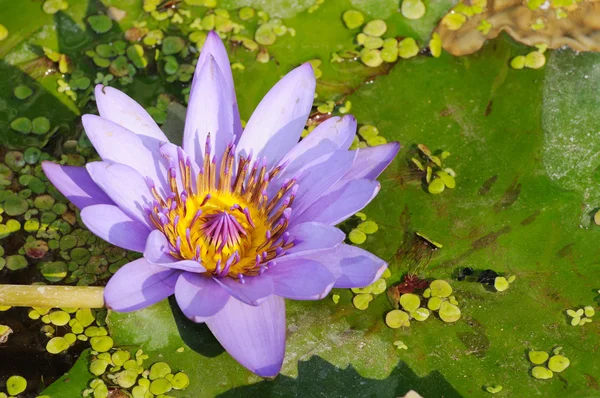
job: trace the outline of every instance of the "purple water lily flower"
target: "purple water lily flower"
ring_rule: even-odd
[[[81,210],[81,219],[92,232],[116,246],[143,253],[143,257],[125,265],[110,279],[105,290],[105,305],[115,311],[134,311],[174,295],[183,313],[194,322],[205,322],[220,343],[239,363],[260,376],[277,376],[283,363],[286,337],[285,299],[315,300],[324,298],[332,288],[364,287],[378,279],[388,264],[358,247],[344,244],[345,234],[333,226],[359,211],[373,199],[381,186],[374,180],[395,157],[400,145],[396,143],[349,151],[357,126],[353,116],[333,117],[317,127],[308,137],[298,142],[314,101],[315,79],[309,63],[292,70],[267,93],[242,131],[229,61],[224,46],[215,33],[210,33],[202,50],[192,83],[182,147],[172,144],[142,106],[118,90],[97,85],[95,94],[100,116],[83,115],[83,125],[102,161],[88,163],[85,168],[43,163],[44,171],[53,184]]]

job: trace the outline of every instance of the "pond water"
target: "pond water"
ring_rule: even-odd
[[[316,80],[316,94],[302,137],[333,116],[354,115],[359,129],[350,149],[358,151],[397,141],[402,149],[378,179],[382,187],[373,202],[338,226],[346,235],[345,243],[367,250],[388,263],[388,270],[365,289],[334,289],[320,301],[287,301],[287,348],[280,375],[264,379],[244,368],[222,347],[205,324],[188,321],[173,297],[136,312],[122,313],[101,308],[48,308],[44,305],[0,307],[0,393],[20,397],[96,397],[327,396],[403,396],[413,389],[424,397],[535,396],[600,397],[600,324],[593,315],[600,304],[600,214],[600,55],[600,8],[597,1],[309,0],[174,0],[170,1],[138,0],[0,0],[0,306],[7,300],[1,285],[104,286],[121,267],[142,255],[104,242],[85,227],[78,210],[48,180],[40,164],[47,160],[75,167],[100,159],[83,128],[81,115],[99,113],[93,88],[98,84],[118,88],[142,105],[174,144],[180,144],[196,61],[210,30],[217,31],[227,48],[243,127],[264,95],[291,69],[310,61]]]

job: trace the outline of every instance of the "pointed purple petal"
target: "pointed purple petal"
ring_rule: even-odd
[[[271,296],[273,292],[273,283],[271,279],[268,275],[262,274],[264,275],[252,276],[246,276],[243,283],[228,277],[218,278],[213,279],[232,296],[245,303],[252,306],[257,306],[261,304]]]
[[[230,299],[222,310],[214,316],[208,319],[206,323],[216,338],[232,357],[249,370],[262,377],[275,377],[281,369],[285,352],[286,333],[285,314],[285,303],[283,298],[276,296],[272,296],[261,305],[256,307],[247,305],[235,299]]]
[[[150,263],[173,269],[198,273],[205,272],[206,270],[199,262],[191,260],[178,260],[174,258],[169,254],[170,250],[170,246],[166,238],[162,232],[158,230],[153,230],[148,236],[145,245],[144,256],[147,260]]]
[[[302,170],[297,182],[298,186],[298,190],[294,201],[293,214],[300,214],[305,210],[343,177],[353,165],[356,153],[344,150],[340,150],[320,158],[308,165]]]
[[[337,224],[351,216],[366,206],[376,195],[380,188],[380,184],[376,181],[364,179],[359,180],[341,181],[336,184],[329,193],[322,196],[316,201],[305,211],[292,221],[292,225],[313,221],[333,225]]]
[[[135,101],[124,93],[112,87],[97,85],[95,88],[95,97],[99,113],[102,118],[112,121],[139,135],[153,138],[160,141],[168,142],[168,139],[145,109]]]
[[[81,209],[90,206],[98,204],[115,204],[96,184],[91,178],[87,170],[83,167],[63,166],[47,161],[42,161],[42,168],[48,178],[56,188],[76,206]]]
[[[237,153],[246,156],[252,151],[257,158],[267,157],[269,166],[276,164],[298,141],[311,109],[314,97],[315,87],[315,80],[312,68],[309,63],[305,63],[287,74],[271,89],[259,104],[249,120],[237,146]]]
[[[142,258],[129,263],[120,268],[111,278],[105,288],[104,293],[104,297],[107,308],[121,312],[128,312],[140,309],[149,306],[162,300],[173,294],[175,285],[180,272],[149,264],[146,260]]]
[[[292,176],[305,165],[319,158],[324,155],[330,154],[336,150],[346,150],[350,147],[356,132],[356,120],[352,115],[347,115],[343,117],[333,117],[318,125],[308,136],[304,138],[285,155],[281,163],[289,163],[285,169],[285,174]]]
[[[334,285],[335,288],[347,288],[364,287],[369,285],[379,279],[387,267],[387,263],[369,252],[352,245],[340,244],[333,249],[316,252],[308,254],[303,258],[316,261],[326,266],[329,270],[337,279]]]
[[[115,204],[129,216],[134,219],[141,222],[149,228],[151,224],[144,207],[151,205],[153,201],[153,197],[143,177],[136,171],[128,166],[116,163],[98,162],[92,162],[85,165],[92,179],[115,203]]]
[[[131,218],[115,205],[100,204],[86,207],[80,213],[83,222],[95,235],[112,244],[125,249],[140,252],[144,251],[146,240],[150,231],[146,226]]]
[[[311,252],[317,250],[329,249],[334,247],[341,243],[345,240],[346,235],[337,228],[329,225],[315,222],[308,222],[293,226],[286,231],[290,234],[290,240],[294,242],[294,246],[286,252],[289,253],[284,257],[291,257],[301,255],[305,252]]]
[[[233,124],[233,132],[238,138],[242,135],[242,130],[236,96],[234,87],[234,83],[230,64],[226,50],[221,40],[216,32],[210,31],[208,34],[203,46],[197,63],[197,67],[194,76],[194,80],[198,79],[197,75],[200,73],[200,67],[205,63],[209,56],[213,57],[223,76],[230,96],[231,97],[229,102],[232,106]]]
[[[274,294],[290,299],[299,300],[319,300],[326,296],[330,291],[336,281],[336,277],[330,272],[326,266],[316,261],[300,258],[295,258],[288,260],[276,260],[275,265],[271,266],[266,273],[273,279],[274,289]]]
[[[81,119],[88,137],[101,158],[105,161],[123,164],[129,166],[139,172],[142,176],[151,178],[159,187],[166,187],[166,168],[162,162],[159,151],[159,145],[149,149],[138,135],[113,122],[94,115],[84,115]]]
[[[400,144],[395,142],[385,144],[372,147],[362,148],[357,150],[357,156],[355,162],[352,167],[348,172],[344,179],[360,179],[364,178],[369,179],[376,179],[393,160],[400,148]]]
[[[202,164],[208,134],[210,134],[211,157],[217,155],[217,165],[227,145],[231,143],[233,138],[233,121],[231,97],[225,80],[213,56],[208,56],[205,62],[198,67],[200,71],[196,74],[192,85],[186,117],[183,141],[183,148],[198,164]]]
[[[175,297],[180,308],[185,315],[191,320],[198,323],[204,322],[210,317],[218,313],[227,303],[230,298],[233,300],[227,291],[212,280],[214,279],[199,274],[184,272],[178,278],[175,288]]]

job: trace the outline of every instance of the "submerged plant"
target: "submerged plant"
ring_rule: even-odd
[[[218,35],[211,31],[206,39],[192,82],[182,148],[170,142],[145,110],[129,97],[114,88],[97,86],[95,94],[100,116],[84,115],[83,127],[103,161],[88,163],[85,168],[43,163],[44,171],[57,188],[81,209],[81,218],[92,232],[116,246],[143,253],[144,257],[124,265],[109,281],[104,292],[107,308],[125,312],[144,308],[173,294],[184,315],[196,322],[205,322],[226,350],[244,366],[260,376],[275,376],[281,369],[285,348],[285,299],[312,300],[324,298],[333,287],[348,288],[368,286],[379,278],[388,264],[364,250],[342,243],[346,235],[333,226],[362,209],[379,192],[379,183],[374,180],[393,159],[400,146],[396,143],[349,151],[357,127],[354,117],[332,118],[318,126],[308,137],[298,143],[314,99],[315,79],[310,64],[305,64],[290,72],[266,94],[242,132],[228,57]]]

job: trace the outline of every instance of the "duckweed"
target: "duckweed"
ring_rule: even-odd
[[[48,118],[41,116],[40,117],[36,117],[32,122],[32,132],[36,134],[43,134],[47,133],[50,129],[50,122]]]
[[[430,284],[429,288],[433,297],[447,297],[451,295],[453,290],[452,289],[451,285],[447,282],[443,280],[435,280]]]
[[[540,366],[537,366],[532,369],[532,375],[534,378],[543,380],[545,379],[549,379],[553,377],[553,372],[550,370],[544,367]]]
[[[151,368],[150,367],[149,379],[152,380],[163,378],[167,375],[171,373],[171,369],[169,365],[165,362],[158,362],[154,364],[153,364]]]
[[[449,323],[455,322],[459,320],[461,316],[461,311],[459,307],[453,304],[448,301],[441,302],[441,305],[439,311],[439,316],[444,322]]]
[[[558,373],[564,371],[570,364],[570,360],[566,357],[562,355],[555,355],[550,358],[548,362],[548,368],[553,372]]]
[[[361,26],[364,22],[364,17],[362,13],[356,10],[348,10],[343,13],[342,19],[344,23],[348,29],[355,29]]]
[[[20,117],[15,119],[10,123],[11,130],[12,129],[21,133],[26,134],[30,133],[32,128],[32,124],[30,119],[26,117]]]
[[[406,312],[411,313],[415,311],[419,308],[420,304],[420,298],[416,294],[406,293],[408,294],[403,294],[400,298],[400,304]]]
[[[411,58],[417,55],[419,51],[419,48],[416,42],[413,38],[407,37],[399,42],[398,47],[398,55],[402,58],[406,59]]]
[[[149,390],[152,394],[159,395],[164,394],[168,392],[172,389],[172,385],[171,382],[163,378],[153,380],[150,385]]]
[[[62,326],[66,325],[69,321],[70,320],[70,316],[67,312],[60,310],[62,311],[54,311],[49,314],[50,321],[53,325],[58,326]]]
[[[19,375],[15,375],[7,378],[6,385],[7,391],[10,396],[15,396],[25,391],[27,387],[27,383],[26,379]]]
[[[378,67],[383,63],[383,59],[381,55],[381,51],[374,49],[370,49],[364,48],[360,53],[360,57],[362,62],[367,66],[372,67]]]
[[[407,327],[410,326],[410,319],[409,314],[401,310],[392,310],[386,314],[385,321],[388,327],[396,329],[405,326]]]
[[[367,238],[366,234],[362,231],[358,229],[352,229],[348,235],[349,240],[353,243],[359,245],[365,242]]]
[[[112,348],[114,343],[112,338],[108,336],[93,336],[95,337],[91,337],[90,342],[92,349],[98,352],[106,352]]]
[[[364,34],[377,37],[381,36],[386,33],[387,27],[386,22],[380,19],[375,19],[377,20],[372,20],[370,21],[364,26],[363,31]]]
[[[434,32],[429,42],[429,48],[432,55],[437,58],[441,56],[442,50],[442,42],[439,33],[435,32]]]
[[[90,26],[93,31],[99,34],[105,33],[109,31],[112,27],[112,20],[108,16],[102,15],[92,15],[87,19]]]
[[[53,337],[53,338],[49,340],[46,346],[46,350],[50,353],[53,354],[57,354],[66,350],[70,347],[70,345],[68,341],[63,337]]]
[[[366,310],[373,299],[373,296],[370,294],[360,293],[362,294],[358,294],[352,299],[353,304],[357,309],[362,310]]]
[[[33,90],[27,86],[25,85],[18,85],[13,91],[13,93],[17,99],[22,100],[24,100],[28,98],[33,94]]]
[[[538,69],[544,66],[546,62],[546,60],[545,55],[538,51],[534,51],[532,52],[531,52],[525,56],[524,66],[533,69]]]
[[[504,388],[500,385],[491,385],[493,386],[488,386],[486,387],[486,391],[492,394],[495,394],[501,392],[503,389]]]
[[[544,364],[548,359],[549,357],[548,353],[544,351],[530,351],[528,354],[529,359],[533,364],[540,365]]]
[[[8,37],[9,33],[7,29],[4,25],[0,24],[0,41],[2,41]]]
[[[402,2],[401,9],[402,15],[406,18],[414,20],[419,19],[425,14],[426,10],[425,4],[420,0],[403,0]]]

